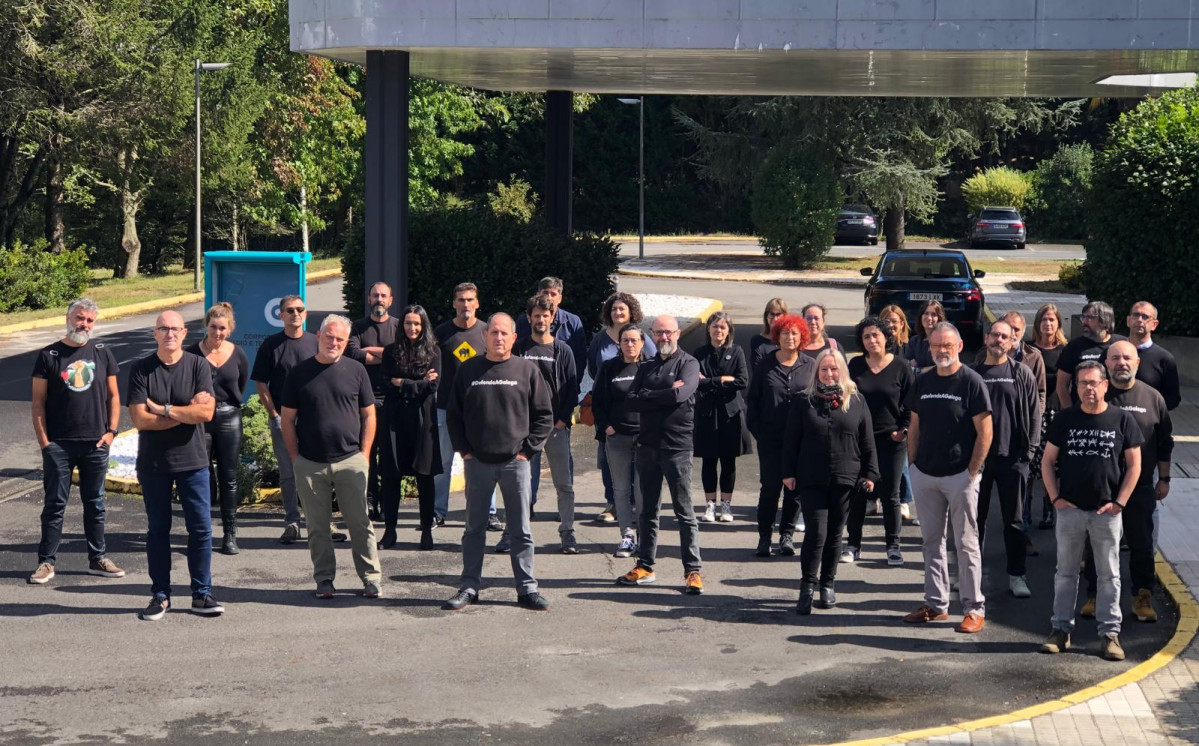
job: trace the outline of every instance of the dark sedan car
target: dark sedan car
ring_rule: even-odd
[[[984,277],[986,272],[971,269],[966,257],[961,251],[940,249],[936,250],[901,250],[885,252],[875,268],[861,268],[861,274],[870,277],[865,293],[865,310],[867,314],[876,314],[885,306],[894,304],[903,309],[913,327],[919,327],[918,310],[925,300],[941,301],[949,320],[958,327],[965,342],[972,347],[981,344],[984,324],[983,310],[984,300],[982,290],[976,278]]]
[[[834,239],[836,244],[853,243],[867,243],[871,245],[877,245],[879,241],[879,223],[877,214],[868,206],[857,204],[849,204],[842,207],[837,219]]]

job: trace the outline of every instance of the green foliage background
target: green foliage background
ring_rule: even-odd
[[[753,186],[752,214],[755,228],[764,250],[767,254],[781,257],[787,268],[808,268],[827,253],[833,242],[836,219],[842,198],[830,155],[815,148],[783,145],[776,148],[768,155]]]

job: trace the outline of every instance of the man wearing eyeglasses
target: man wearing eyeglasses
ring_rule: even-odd
[[[181,314],[167,310],[158,316],[154,330],[157,351],[136,363],[130,374],[127,400],[131,418],[139,433],[136,468],[147,517],[146,551],[153,599],[139,617],[150,622],[160,620],[171,605],[171,556],[172,486],[177,491],[188,531],[187,557],[192,595],[192,612],[204,615],[221,615],[225,608],[211,596],[211,537],[209,460],[202,426],[213,418],[215,403],[210,364],[202,357],[184,351],[183,343],[187,333]]]
[[[636,566],[616,581],[623,585],[642,585],[654,582],[662,483],[665,479],[679,527],[686,593],[697,595],[703,592],[698,526],[692,503],[691,488],[695,396],[699,385],[700,367],[696,359],[679,348],[679,326],[674,316],[664,315],[654,319],[651,330],[659,355],[640,366],[632,383],[626,401],[626,409],[640,413],[640,429],[637,441],[636,465],[642,491],[643,505],[639,520],[640,550]]]
[[[1087,361],[1095,361],[1101,364],[1110,345],[1115,342],[1127,338],[1113,333],[1114,325],[1114,313],[1110,305],[1101,301],[1091,301],[1083,307],[1081,318],[1081,336],[1070,341],[1063,350],[1059,359],[1056,383],[1056,390],[1061,408],[1065,409],[1078,403],[1077,392],[1073,381],[1075,369],[1080,363]]]
[[[284,384],[288,374],[295,365],[317,355],[319,348],[317,336],[304,330],[306,311],[303,299],[296,295],[285,295],[280,302],[280,318],[283,324],[283,331],[266,338],[258,350],[251,376],[256,383],[258,397],[267,414],[274,453],[278,463],[285,527],[279,542],[286,544],[294,543],[301,538],[301,516],[296,488],[293,464],[283,437],[280,411]]]
[[[1151,334],[1159,326],[1158,311],[1154,305],[1146,301],[1139,301],[1133,305],[1126,319],[1130,331],[1129,340],[1137,349],[1139,364],[1135,378],[1156,390],[1163,396],[1168,409],[1173,410],[1181,403],[1181,396],[1178,369],[1173,354],[1154,342]]]

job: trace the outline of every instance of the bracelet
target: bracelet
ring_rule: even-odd
[[[1161,482],[1170,483],[1172,477],[1168,476],[1159,476],[1157,481]]]
[[[1051,500],[1051,504],[1056,504],[1056,502],[1066,499],[1059,495],[1058,497],[1054,498]]]

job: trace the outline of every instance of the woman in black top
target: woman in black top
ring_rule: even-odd
[[[694,355],[700,366],[700,379],[696,397],[694,421],[694,454],[701,459],[701,478],[707,505],[701,521],[716,522],[716,500],[719,487],[721,505],[719,521],[732,522],[731,500],[735,484],[736,458],[753,452],[744,414],[745,405],[742,393],[748,382],[748,371],[743,350],[734,344],[733,323],[728,313],[720,311],[711,315],[706,324],[708,343],[695,351]]]
[[[784,298],[771,298],[766,304],[763,313],[763,331],[753,336],[750,341],[749,346],[750,353],[749,366],[751,372],[756,369],[761,360],[771,353],[777,350],[778,346],[771,340],[771,328],[774,321],[778,318],[788,313],[788,306]]]
[[[1055,386],[1059,360],[1067,342],[1062,327],[1060,311],[1052,302],[1039,308],[1032,323],[1033,340],[1032,345],[1042,354],[1048,391],[1042,421],[1042,428],[1040,444],[1034,453],[1030,469],[1030,494],[1033,483],[1040,477],[1042,458],[1046,441],[1045,436],[1049,426],[1060,408]],[[1039,525],[1040,529],[1050,530],[1055,527],[1056,511],[1045,496],[1042,501],[1042,515]],[[1031,508],[1026,511],[1026,524],[1031,524]]]
[[[908,359],[909,342],[911,335],[911,329],[908,323],[906,315],[898,305],[891,304],[881,309],[878,314],[881,321],[890,326],[893,346],[890,350],[897,357],[907,363]]]
[[[215,470],[210,465],[210,477],[214,493],[219,495],[223,534],[220,552],[231,555],[240,553],[236,538],[236,512],[238,501],[237,477],[243,440],[242,409],[243,394],[250,372],[250,365],[244,350],[229,339],[235,328],[234,312],[230,304],[222,302],[210,307],[205,316],[205,337],[185,351],[206,358],[211,366],[216,405],[212,420],[205,424],[205,436],[210,462],[215,462]]]
[[[620,558],[630,557],[638,551],[637,528],[642,502],[640,487],[635,480],[635,459],[636,441],[639,430],[639,413],[628,410],[624,404],[637,370],[645,359],[644,349],[646,340],[643,332],[637,324],[631,322],[619,330],[618,342],[621,354],[600,364],[592,392],[592,404],[595,421],[596,439],[604,444],[611,476],[615,512],[622,537],[614,556]]]
[[[826,349],[838,349],[838,343],[826,334],[825,325],[825,317],[828,310],[820,303],[809,303],[803,307],[801,314],[809,330],[809,341],[802,350],[803,354],[814,360],[818,357],[821,352]]]
[[[818,608],[831,608],[836,602],[834,583],[839,560],[841,537],[852,491],[858,488],[871,493],[878,473],[870,411],[850,378],[843,355],[833,350],[826,350],[816,360],[816,377],[808,387],[805,395],[796,398],[788,419],[782,454],[783,483],[787,488],[798,490],[807,526],[801,550],[802,582],[797,612],[810,615],[817,581],[821,587]]]
[[[893,353],[893,334],[891,326],[876,316],[867,316],[856,326],[855,335],[864,354],[848,362],[849,374],[869,410],[874,430],[873,436],[880,474],[874,494],[882,499],[888,565],[899,566],[903,561],[899,546],[902,521],[900,507],[900,483],[905,457],[907,427],[911,416],[904,403],[916,378],[909,364]],[[866,511],[867,495],[855,490],[850,507],[847,545],[842,554],[842,560],[855,561],[861,557],[862,531]]]
[[[793,532],[797,529],[802,532],[806,529],[800,514],[798,492],[784,487],[781,476],[783,437],[793,398],[801,395],[812,379],[815,366],[810,359],[799,352],[807,340],[808,331],[801,317],[788,314],[776,319],[771,328],[771,338],[780,348],[765,357],[756,368],[750,382],[747,404],[747,424],[756,439],[759,460],[760,490],[757,512],[759,539],[756,556],[770,557],[773,525],[779,510],[779,497],[782,492],[782,513],[779,523],[779,555],[794,556]]]
[[[910,338],[907,357],[913,367],[920,371],[933,367],[934,363],[930,351],[927,337],[936,324],[948,320],[942,304],[938,301],[931,300],[923,302],[919,310],[919,323],[918,334]]]
[[[432,529],[434,518],[434,476],[443,473],[436,410],[436,394],[440,376],[441,356],[425,310],[419,305],[408,305],[400,315],[401,334],[395,342],[384,348],[381,362],[382,374],[387,383],[381,421],[376,437],[380,439],[380,458],[382,477],[382,496],[385,530],[380,545],[384,549],[393,547],[397,541],[396,530],[403,477],[414,476],[417,490],[421,531],[420,550],[433,549]]]

